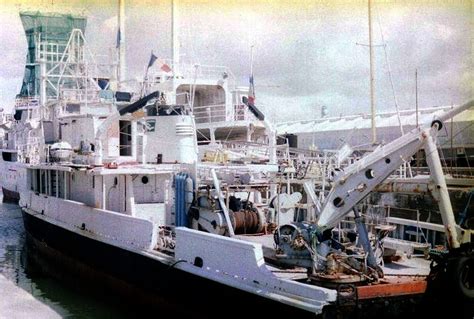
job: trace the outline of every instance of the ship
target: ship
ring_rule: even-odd
[[[457,107],[365,155],[333,176],[330,191],[319,197],[311,185],[305,184],[306,195],[312,202],[300,211],[302,195],[284,188],[284,175],[273,161],[245,162],[201,162],[199,156],[196,116],[190,99],[167,98],[168,91],[146,90],[133,99],[130,93],[114,90],[114,65],[97,63],[85,44],[85,18],[66,15],[55,15],[56,27],[48,28],[49,15],[24,12],[21,16],[28,39],[32,42],[29,84],[37,87],[38,97],[26,107],[35,115],[41,132],[37,148],[24,151],[20,158],[30,158],[21,162],[25,184],[19,191],[23,219],[29,239],[37,249],[83,269],[88,269],[153,294],[181,301],[190,307],[200,307],[209,317],[220,316],[222,309],[232,309],[233,313],[246,314],[254,304],[270,314],[288,313],[307,315],[368,314],[375,303],[390,304],[401,313],[413,304],[398,301],[423,297],[427,289],[430,261],[422,258],[384,264],[383,259],[383,242],[391,228],[378,226],[373,234],[368,232],[356,205],[419,149],[427,150],[432,178],[442,214],[450,252],[436,260],[439,265],[447,263],[457,269],[469,269],[471,231],[459,227],[455,222],[435,142],[438,130],[444,121],[473,106],[473,101]],[[352,213],[355,227],[343,229],[336,226]],[[461,277],[455,293],[461,295],[471,288]],[[30,118],[22,113],[16,125]],[[246,306],[235,310],[236,300]],[[35,74],[47,75],[38,79]]]

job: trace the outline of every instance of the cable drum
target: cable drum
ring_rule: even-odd
[[[231,211],[230,212],[232,225],[236,234],[254,234],[262,231],[263,227],[262,223],[260,222],[260,218],[256,208],[250,209],[252,210],[247,209],[243,209],[235,212]]]

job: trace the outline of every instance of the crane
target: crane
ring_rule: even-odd
[[[448,253],[435,259],[440,269],[447,265],[449,269],[456,269],[457,288],[465,296],[474,300],[474,288],[472,271],[474,263],[473,246],[474,230],[463,229],[456,223],[436,144],[437,134],[445,121],[474,106],[474,101],[470,101],[443,114],[423,126],[417,127],[386,145],[380,146],[343,170],[336,175],[331,189],[323,202],[316,205],[318,218],[316,222],[298,222],[280,226],[275,233],[275,242],[277,246],[277,257],[284,263],[306,267],[315,275],[323,272],[330,273],[342,265],[344,269],[350,268],[350,272],[356,272],[369,281],[377,281],[383,274],[380,264],[376,259],[366,230],[356,206],[360,202],[402,164],[410,159],[419,149],[425,149],[426,160],[430,170],[431,182],[430,189],[432,195],[438,203],[446,236]],[[363,251],[356,251],[349,254],[341,251],[341,245],[331,239],[331,230],[351,212],[354,212],[356,228]],[[313,194],[308,194],[308,198],[317,199]]]

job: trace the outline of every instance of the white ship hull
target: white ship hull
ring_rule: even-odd
[[[3,194],[3,201],[11,201],[18,202],[21,193],[26,186],[26,165],[18,162],[13,162],[5,161],[2,156],[0,159],[0,184]],[[0,152],[4,153],[1,149]],[[11,153],[10,151],[5,153]]]
[[[153,249],[155,229],[151,223],[145,220],[108,211],[92,208],[76,202],[28,192],[28,196],[22,198],[23,216],[26,230],[32,237],[48,246],[96,269],[101,270],[137,286],[160,293],[166,293],[163,297],[188,291],[200,292],[220,299],[220,302],[231,301],[230,296],[245,296],[246,300],[270,305],[274,309],[286,308],[296,313],[302,311],[307,314],[320,314],[336,301],[337,291],[280,278],[269,270],[265,264],[261,245],[184,228],[176,228],[176,245],[174,257]],[[110,227],[111,223],[117,227]]]

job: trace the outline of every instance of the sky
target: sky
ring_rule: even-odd
[[[326,106],[330,116],[365,113],[370,112],[368,27],[368,1],[350,0],[250,0],[176,0],[177,4],[181,60],[185,62],[228,66],[242,86],[248,85],[250,65],[250,45],[254,47],[254,76],[257,103],[269,118],[276,121],[287,121],[321,117],[321,106]],[[374,52],[376,107],[378,111],[393,111],[397,99],[400,109],[415,109],[415,69],[418,73],[418,99],[420,108],[464,103],[473,97],[472,74],[473,59],[472,0],[429,1],[393,1],[373,0],[372,19]],[[104,53],[114,47],[116,43],[118,0],[74,0],[70,1],[48,0],[0,0],[0,107],[10,110],[21,85],[26,54],[26,40],[18,13],[22,11],[63,12],[83,15],[88,18],[86,37],[93,53]],[[127,73],[129,78],[142,77],[152,51],[161,58],[171,58],[171,1],[126,0],[126,17]]]

